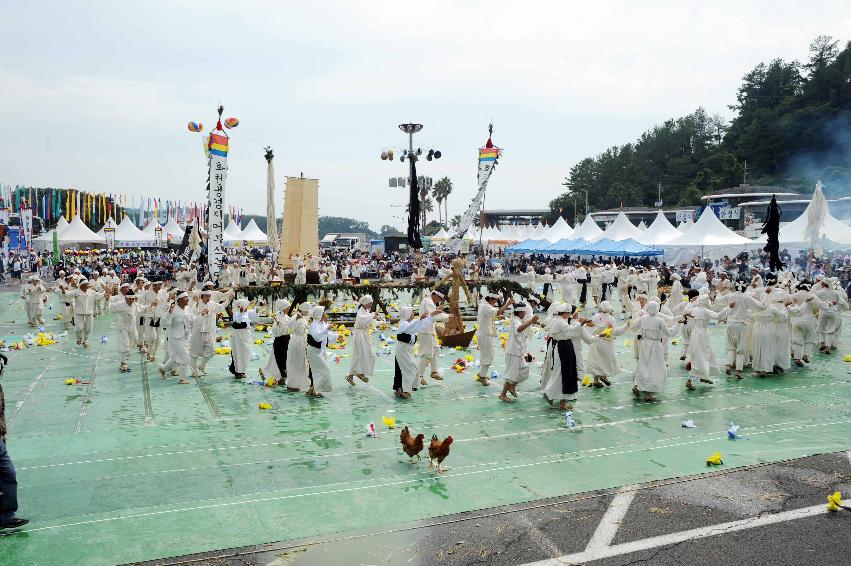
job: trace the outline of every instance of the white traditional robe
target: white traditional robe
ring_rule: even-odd
[[[375,363],[375,359],[369,330],[377,314],[361,306],[357,311],[352,334],[352,355],[349,375],[363,375],[369,377],[374,373]]]
[[[305,389],[310,385],[309,376],[309,367],[307,357],[307,344],[306,339],[309,326],[309,319],[305,316],[299,316],[292,319],[289,326],[290,338],[287,354],[287,362],[286,367],[287,375],[286,384],[288,388],[299,389]]]
[[[242,313],[237,309],[233,314],[233,324],[246,323],[246,328],[233,328],[230,341],[233,364],[233,373],[238,374],[244,374],[251,358],[252,348],[252,334],[253,330],[252,325],[257,318],[257,313],[253,310],[248,310]]]
[[[664,353],[663,344],[669,336],[676,334],[677,328],[669,329],[663,318],[656,314],[646,314],[635,319],[631,326],[641,338],[638,342],[638,359],[634,377],[635,385],[639,391],[651,393],[658,393],[664,390],[667,379],[667,365]]]
[[[313,380],[313,388],[316,393],[326,393],[332,391],[331,374],[325,359],[325,347],[330,342],[336,340],[337,334],[331,331],[327,323],[319,321],[313,321],[308,330],[308,335],[315,341],[320,343],[320,348],[307,344],[307,356]]]

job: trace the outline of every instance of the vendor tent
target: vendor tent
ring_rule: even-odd
[[[676,228],[680,233],[684,233],[691,229],[695,224],[691,217],[685,221],[680,223]]]
[[[592,242],[603,238],[607,238],[611,240],[621,240],[629,238],[639,238],[642,232],[632,224],[621,210],[609,227],[603,232],[591,239]]]
[[[603,238],[586,247],[578,247],[574,253],[577,255],[586,255],[616,257],[636,257],[659,256],[664,254],[662,249],[644,245],[631,238],[620,240],[612,240],[607,238]]]
[[[570,239],[574,237],[575,231],[561,216],[552,226],[536,237],[536,239],[543,239],[553,243],[563,239]]]
[[[526,239],[524,241],[505,248],[504,253],[544,253],[544,251],[550,244],[550,242],[546,240]]]
[[[578,255],[576,250],[589,247],[592,243],[582,238],[564,238],[548,246],[540,251],[543,253],[557,255]]]
[[[694,256],[699,256],[705,259],[719,259],[724,256],[733,257],[744,251],[749,251],[761,247],[760,243],[737,234],[725,226],[717,217],[711,207],[705,207],[698,221],[685,233],[661,245],[665,252],[666,258],[670,263],[679,263],[691,260]]]
[[[643,219],[637,226],[637,228],[643,232],[647,230],[649,228],[648,227],[644,221]]]
[[[656,217],[648,229],[641,234],[636,240],[646,245],[658,245],[666,243],[682,235],[668,220],[660,210]]]
[[[112,217],[110,216],[103,226],[97,233],[98,234],[102,236],[104,236],[104,230],[107,228],[111,228],[115,229],[119,226],[118,225]]]
[[[845,249],[851,247],[851,228],[831,215],[828,209],[820,226],[818,236],[821,247],[826,250]],[[781,247],[793,249],[808,249],[811,244],[806,233],[808,219],[811,203],[803,213],[795,220],[781,227],[779,231],[779,240]],[[761,236],[760,241],[766,241],[766,236]]]
[[[441,227],[439,231],[435,234],[431,236],[431,240],[434,241],[444,241],[448,239],[448,234],[445,228]]]
[[[242,231],[238,223],[234,221],[233,217],[231,217],[228,224],[224,230],[224,234],[229,235],[233,238],[238,239]]]
[[[105,243],[104,237],[94,232],[84,224],[79,215],[75,216],[65,229],[61,230],[58,237],[58,241],[64,244],[100,244]]]
[[[578,239],[584,239],[592,241],[603,233],[603,232],[594,220],[592,216],[588,214],[579,227],[575,231],[571,237]]]
[[[68,221],[63,217],[65,216],[60,216],[55,228],[58,234],[61,235],[63,230],[69,225]]]
[[[262,231],[258,227],[254,219],[251,219],[246,227],[240,235],[239,239],[246,242],[255,243],[266,243],[268,240],[268,236]]]
[[[144,243],[150,244],[155,241],[155,234],[148,234],[139,229],[131,220],[129,216],[125,216],[119,225],[116,227],[115,238],[116,245],[119,247],[136,245]]]
[[[168,221],[163,227],[164,233],[171,237],[173,239],[177,241],[181,241],[185,233],[185,231],[176,221],[174,217],[169,217]]]
[[[148,224],[142,231],[146,234],[150,235],[154,237],[156,228],[163,228],[156,219],[152,219]]]

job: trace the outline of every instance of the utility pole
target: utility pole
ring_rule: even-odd
[[[746,160],[745,159],[743,170],[744,168],[743,181],[743,185],[747,185],[747,180],[748,164]]]

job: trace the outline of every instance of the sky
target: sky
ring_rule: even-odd
[[[437,178],[449,176],[455,188],[448,201],[450,216],[463,212],[476,190],[477,150],[486,140],[488,122],[494,123],[494,141],[505,153],[488,186],[486,208],[546,208],[575,162],[633,139],[658,122],[690,113],[699,106],[728,118],[741,77],[758,63],[775,58],[806,60],[809,43],[818,35],[832,35],[843,44],[851,39],[851,3],[846,1],[788,2],[603,2],[554,1],[294,2],[217,1],[75,2],[0,0],[0,123],[4,134],[0,159],[0,183],[140,195],[187,201],[203,201],[206,167],[199,135],[186,130],[190,119],[211,127],[218,103],[241,122],[232,134],[226,202],[250,213],[266,214],[266,145],[275,150],[277,210],[280,215],[285,175],[319,178],[321,215],[346,216],[368,221],[374,230],[385,224],[401,227],[406,190],[388,187],[388,177],[407,175],[406,163],[381,161],[380,151],[407,145],[398,123],[423,123],[414,145],[441,150],[443,159],[420,163],[419,172]]]

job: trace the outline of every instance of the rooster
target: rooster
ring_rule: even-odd
[[[413,458],[416,456],[419,461],[421,458],[419,454],[424,449],[424,434],[421,433],[416,435],[416,437],[411,436],[410,432],[407,426],[405,426],[400,433],[400,440],[403,450],[410,458],[410,463],[414,463]]]
[[[428,452],[430,463],[429,468],[434,467],[434,462],[437,461],[437,472],[441,474],[444,470],[441,466],[442,461],[448,456],[453,439],[453,436],[447,436],[442,442],[438,439],[437,435],[433,435],[431,441]]]

